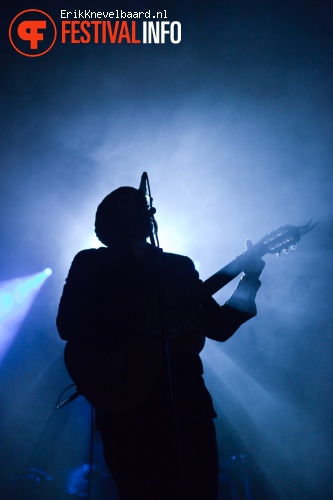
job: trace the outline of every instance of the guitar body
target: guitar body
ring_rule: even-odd
[[[141,336],[137,339],[131,339],[115,349],[103,349],[93,344],[71,341],[67,342],[64,354],[65,365],[70,376],[77,386],[77,390],[95,407],[113,414],[121,412],[127,412],[143,402],[151,390],[156,379],[154,375],[162,372],[164,367],[163,346],[160,337],[145,338]]]
[[[179,292],[170,288],[163,291],[164,312],[160,319],[158,300],[154,291],[148,293],[137,306],[145,314],[145,331],[135,336],[124,336],[120,344],[112,348],[96,342],[68,341],[65,348],[64,359],[68,373],[77,386],[77,390],[94,406],[110,413],[115,414],[126,412],[143,403],[149,396],[163,372],[167,374],[166,335],[168,340],[168,351],[172,358],[187,352],[200,352],[204,344],[204,338],[200,329],[200,315],[198,308],[188,303]],[[136,316],[135,308],[132,313]]]

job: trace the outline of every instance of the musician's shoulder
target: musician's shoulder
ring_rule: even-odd
[[[99,248],[95,248],[85,249],[80,251],[75,255],[74,260],[74,261],[79,262],[90,262],[98,259],[102,256],[107,252],[107,248],[103,247]]]
[[[190,269],[195,269],[195,267],[193,261],[187,256],[182,255],[173,253],[163,252],[163,258],[165,262],[171,266],[179,266],[184,267]]]

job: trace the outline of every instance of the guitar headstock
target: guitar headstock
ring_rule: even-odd
[[[280,256],[282,252],[287,253],[291,250],[296,250],[296,245],[301,239],[305,235],[311,231],[319,222],[313,223],[311,219],[306,225],[300,226],[285,225],[278,228],[262,238],[255,246],[262,256],[268,253]]]

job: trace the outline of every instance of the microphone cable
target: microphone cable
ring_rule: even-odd
[[[87,499],[89,500],[91,497],[92,472],[93,466],[93,461],[94,439],[94,410],[93,405],[89,404],[90,408],[91,415],[90,422],[90,435],[89,458],[89,464],[87,490]],[[81,395],[76,386],[77,385],[73,383],[64,388],[57,400],[56,405],[56,409],[58,410],[63,408],[73,401],[79,396]],[[72,387],[76,387],[76,391],[70,396],[66,399],[60,403],[60,401],[63,397],[67,390],[68,390]]]

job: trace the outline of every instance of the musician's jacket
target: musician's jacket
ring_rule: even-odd
[[[157,391],[162,375],[171,369],[175,384],[179,387],[180,399],[193,398],[193,404],[214,417],[214,412],[209,395],[205,388],[201,377],[203,371],[199,353],[203,346],[205,337],[219,341],[226,341],[246,321],[257,314],[254,299],[260,284],[259,280],[244,276],[239,283],[236,290],[226,304],[219,306],[213,298],[205,294],[204,288],[192,261],[187,257],[163,252],[159,249],[149,248],[141,261],[135,259],[129,248],[100,248],[80,251],[73,260],[60,301],[57,324],[60,337],[76,348],[83,346],[88,355],[97,349],[103,354],[111,351],[111,362],[119,377],[126,379],[131,370],[132,360],[147,357],[137,377],[152,359],[153,371],[151,375],[155,388],[148,387],[143,399]],[[127,347],[130,355],[123,361],[117,353],[125,352]]]

